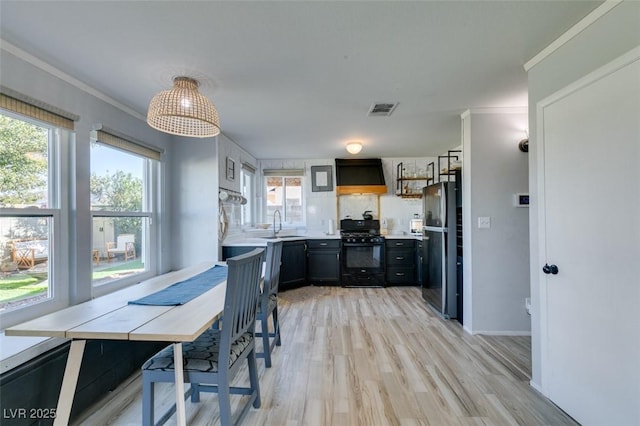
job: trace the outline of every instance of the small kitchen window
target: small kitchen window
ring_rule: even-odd
[[[265,221],[270,224],[273,219],[274,213],[278,209],[281,214],[283,223],[291,225],[304,225],[304,170],[292,169],[272,169],[263,171],[264,177],[266,196]]]

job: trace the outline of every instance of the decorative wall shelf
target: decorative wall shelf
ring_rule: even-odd
[[[449,150],[446,155],[438,156],[438,180],[439,182],[443,181],[442,176],[446,176],[446,181],[450,181],[450,176],[455,175],[456,170],[460,169],[460,166],[459,162],[460,158],[457,154],[463,152],[459,150]],[[446,164],[446,168],[443,168],[444,164]]]
[[[412,173],[406,171],[403,162],[397,163],[396,174],[396,195],[405,198],[422,198],[422,187],[426,186],[434,182],[434,162],[429,163],[424,171]],[[429,175],[429,168],[431,172]]]

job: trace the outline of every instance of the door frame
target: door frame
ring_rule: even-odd
[[[530,265],[537,271],[539,278],[540,345],[541,349],[540,371],[541,377],[540,390],[547,398],[550,392],[549,385],[550,374],[548,332],[549,322],[547,307],[548,297],[548,276],[542,273],[542,264],[547,263],[546,248],[546,223],[545,186],[546,182],[545,175],[545,130],[544,113],[546,108],[574,93],[591,85],[640,59],[640,45],[626,53],[543,99],[536,104],[536,115],[537,119],[536,132],[538,139],[536,146],[537,160],[537,166],[538,207],[536,212],[538,219],[538,234],[539,242],[538,249],[539,265]]]

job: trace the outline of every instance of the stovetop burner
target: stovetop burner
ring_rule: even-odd
[[[380,226],[378,220],[362,220],[344,219],[340,221],[341,227],[341,237],[344,242],[353,243],[378,243],[383,241],[383,239],[380,235]]]

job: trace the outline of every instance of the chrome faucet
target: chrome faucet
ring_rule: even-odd
[[[274,238],[282,229],[282,220],[280,211],[277,208],[274,212],[273,217],[273,226]],[[279,219],[279,227],[277,230],[276,227],[276,212]]]

